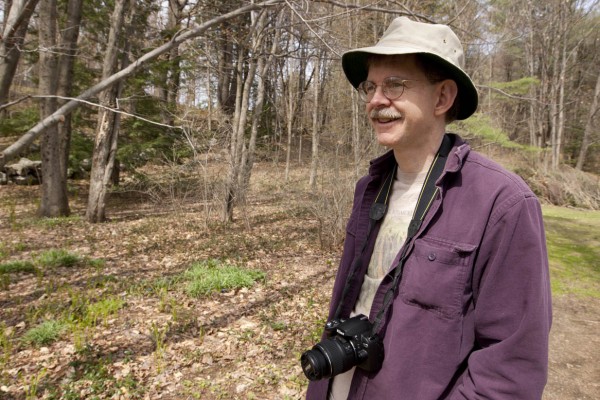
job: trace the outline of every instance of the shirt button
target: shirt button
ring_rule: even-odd
[[[436,258],[436,254],[432,252],[432,254],[431,252],[428,256],[428,260],[430,261],[434,261]]]

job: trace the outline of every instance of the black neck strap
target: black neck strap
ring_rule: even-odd
[[[428,210],[436,195],[438,189],[435,184],[443,171],[446,159],[452,147],[452,141],[448,135],[444,135],[442,143],[429,169],[409,226],[399,263],[394,274],[394,280],[389,290],[385,294],[383,307],[378,313],[374,322],[372,333],[375,334],[379,328],[382,319],[393,298],[400,279],[409,243],[418,231]],[[366,238],[361,247],[360,253],[354,260],[350,272],[347,277],[340,301],[333,318],[339,318],[350,286],[362,263],[362,257],[367,245],[374,226],[385,216],[397,166],[392,169],[387,175],[369,212],[369,224]]]

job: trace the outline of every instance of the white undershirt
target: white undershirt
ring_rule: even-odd
[[[390,269],[395,258],[406,238],[408,227],[422,187],[427,174],[427,170],[417,173],[402,173],[398,169],[389,199],[388,208],[378,234],[368,268],[360,293],[351,316],[362,314],[369,316],[374,297],[381,282]],[[329,400],[343,400],[347,399],[355,367],[348,371],[335,377],[332,383]]]

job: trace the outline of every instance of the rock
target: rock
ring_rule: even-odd
[[[12,181],[19,185],[36,185],[40,183],[42,174],[41,171],[41,161],[33,161],[26,158],[21,158],[18,163],[6,165],[4,169],[7,179],[7,181]]]
[[[26,158],[21,158],[18,163],[12,164],[6,166],[6,170],[9,176],[12,175],[24,176],[29,175],[34,175],[41,174],[41,161],[33,161]]]

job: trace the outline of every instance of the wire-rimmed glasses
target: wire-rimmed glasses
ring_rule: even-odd
[[[381,86],[384,96],[391,101],[398,99],[403,93],[406,87],[406,83],[414,80],[401,78],[392,76],[384,79],[381,85],[378,85],[370,81],[364,81],[359,84],[357,88],[360,100],[367,103],[373,99],[378,86]]]

